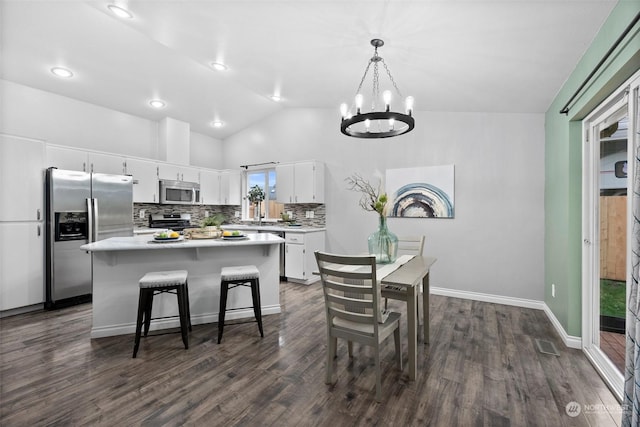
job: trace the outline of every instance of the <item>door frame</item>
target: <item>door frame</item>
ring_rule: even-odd
[[[624,389],[624,374],[619,371],[599,347],[600,315],[594,316],[595,303],[599,309],[600,289],[593,284],[600,282],[600,226],[599,222],[600,152],[599,130],[612,122],[611,117],[625,107],[629,122],[627,150],[627,248],[626,252],[627,272],[626,282],[631,284],[631,254],[632,242],[631,235],[633,222],[632,199],[633,178],[635,174],[635,160],[636,142],[634,138],[636,122],[635,117],[637,107],[632,95],[637,93],[640,83],[640,70],[618,88],[586,117],[582,120],[582,273],[582,350],[617,398],[622,402]],[[627,287],[627,302],[629,294],[629,287]]]

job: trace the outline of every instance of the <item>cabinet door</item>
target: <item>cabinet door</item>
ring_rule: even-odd
[[[183,181],[189,182],[200,183],[200,170],[196,168],[186,167],[182,167],[180,173],[180,180]]]
[[[294,165],[291,164],[276,165],[276,178],[277,194],[276,198],[278,203],[295,203],[294,190]]]
[[[285,276],[289,278],[304,280],[305,278],[305,272],[304,244],[285,244]]]
[[[88,159],[87,152],[82,150],[62,147],[46,145],[46,167],[55,167],[59,169],[78,171],[89,171],[88,164]]]
[[[212,170],[200,170],[200,195],[202,204],[211,205],[216,205],[220,204],[220,173]]]
[[[158,175],[159,179],[172,180],[180,180],[180,176],[181,168],[175,165],[168,164],[164,163],[158,163]]]
[[[304,162],[294,164],[294,199],[295,203],[315,203],[315,193],[314,182],[315,166],[313,162]]]
[[[158,175],[158,168],[156,162],[128,158],[126,161],[126,174],[133,176],[133,201],[140,203],[156,203],[159,201],[158,194],[159,190]]]
[[[44,302],[44,286],[43,273],[44,269],[43,256],[44,249],[42,223],[38,222],[25,222],[23,223],[0,223],[0,233],[3,237],[0,241],[0,310],[6,310]]]
[[[96,153],[88,153],[89,169],[90,172],[121,175],[125,173],[125,158],[120,156]]]
[[[240,171],[223,171],[220,175],[220,189],[221,195],[220,200],[220,204],[227,205],[241,205],[241,188],[242,176]]]
[[[158,163],[158,175],[160,179],[183,181],[199,183],[199,169],[182,166],[163,163]]]
[[[41,220],[43,215],[44,167],[44,143],[40,141],[4,135],[0,135],[0,207],[0,221],[26,221]]]

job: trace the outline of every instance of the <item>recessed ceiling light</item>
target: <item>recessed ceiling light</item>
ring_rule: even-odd
[[[213,62],[210,64],[212,68],[218,71],[225,71],[228,69],[227,65],[224,64],[219,62]]]
[[[211,122],[211,126],[215,128],[220,128],[224,126],[224,122],[217,120]]]
[[[278,102],[282,100],[281,96],[276,94],[272,95],[271,94],[271,99],[274,101]]]
[[[53,67],[52,69],[51,67],[51,72],[55,75],[59,77],[66,78],[70,78],[74,75],[72,71],[68,69],[61,67]]]
[[[107,6],[110,11],[114,14],[120,18],[126,19],[130,19],[134,16],[127,10],[119,6],[112,4]]]
[[[163,108],[167,105],[166,104],[163,100],[157,99],[155,99],[148,102],[153,107],[158,109]]]

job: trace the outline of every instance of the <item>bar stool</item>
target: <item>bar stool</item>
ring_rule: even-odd
[[[221,271],[221,289],[218,328],[218,344],[220,344],[223,332],[226,309],[228,290],[240,286],[251,287],[254,314],[257,322],[261,337],[264,337],[263,330],[261,312],[260,292],[259,287],[259,271],[255,265],[247,265],[246,266],[224,267]],[[245,309],[249,307],[243,307],[231,310]]]
[[[183,270],[176,270],[173,271],[147,272],[139,281],[139,289],[140,287],[138,310],[133,358],[136,358],[139,346],[142,326],[144,322],[144,337],[148,335],[151,319],[151,315],[154,295],[165,293],[177,294],[179,315],[182,338],[185,348],[188,349],[188,334],[187,330],[192,331],[190,314],[187,275],[187,271]],[[162,318],[176,317],[174,316],[168,316]]]

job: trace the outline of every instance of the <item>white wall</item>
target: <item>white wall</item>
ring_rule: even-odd
[[[387,225],[397,234],[426,234],[425,254],[439,258],[432,271],[431,286],[520,298],[543,300],[544,198],[544,114],[513,114],[416,112],[416,129],[409,134],[391,139],[367,140],[346,137],[340,133],[338,110],[312,109],[286,109],[247,129],[226,139],[223,144],[225,166],[232,169],[241,164],[271,161],[322,160],[326,165],[327,250],[339,253],[357,253],[366,251],[366,238],[377,226],[377,216],[358,207],[359,194],[347,190],[344,179],[355,172],[372,179],[376,173],[383,175],[386,169],[408,167],[455,164],[455,219],[412,219],[390,218]]]
[[[125,155],[158,160],[158,122],[106,108],[0,79],[0,132],[44,140],[50,143]],[[211,168],[220,168],[221,141],[208,136],[191,132],[190,157],[192,165]]]

